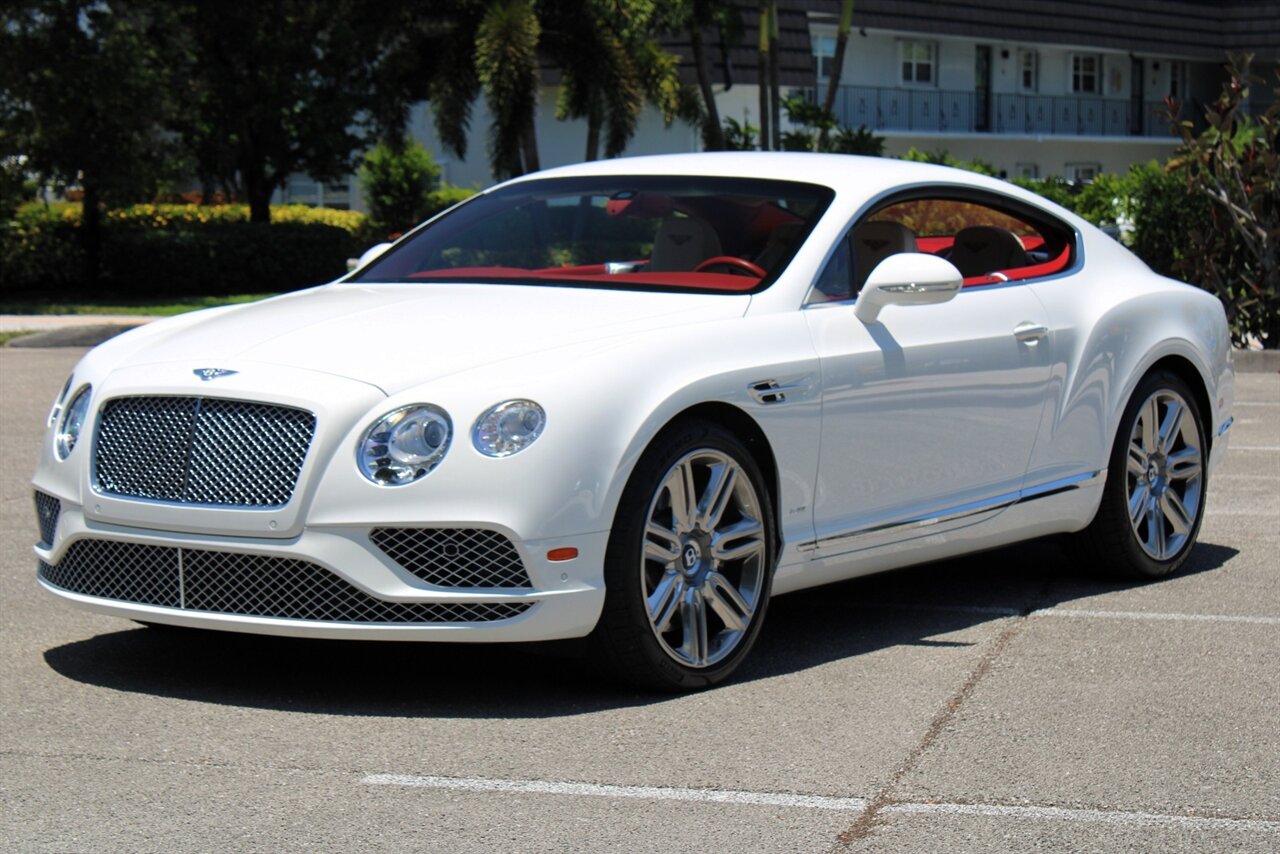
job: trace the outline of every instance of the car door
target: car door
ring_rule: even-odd
[[[970,274],[965,287],[950,301],[933,305],[887,305],[873,324],[855,318],[854,303],[829,285],[833,276],[825,273],[805,314],[821,364],[823,418],[814,510],[818,557],[919,537],[983,520],[1015,500],[1026,472],[1049,391],[1048,313],[1029,287],[995,270],[995,276]],[[858,247],[862,227],[853,228],[831,262],[849,269],[854,291],[884,250],[945,252],[945,240],[910,235],[900,240],[885,228],[868,228],[875,238]],[[980,207],[966,212],[969,229],[985,215]],[[1024,266],[1030,269],[1040,256],[1028,251]],[[966,265],[972,269],[992,262],[982,258]],[[850,251],[850,263],[841,260],[842,251]]]

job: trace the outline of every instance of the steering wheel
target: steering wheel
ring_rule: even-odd
[[[768,274],[765,270],[756,264],[735,256],[714,256],[701,262],[694,268],[694,272],[705,272],[714,267],[726,267],[730,273],[741,275],[751,275],[762,279]]]

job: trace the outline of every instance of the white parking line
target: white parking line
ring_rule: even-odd
[[[1214,481],[1223,480],[1280,480],[1280,475],[1234,474],[1215,474],[1212,477]]]
[[[1256,402],[1252,401],[1233,401],[1233,407],[1280,407],[1280,402],[1264,402],[1260,401]]]
[[[1048,608],[1031,612],[1032,617],[1045,616],[1139,620],[1238,623],[1265,625],[1280,625],[1280,617],[1264,616],[1224,615],[1179,613],[1140,612]]]
[[[365,776],[361,782],[371,785],[386,785],[459,791],[512,793],[637,799],[775,806],[825,810],[860,811],[868,805],[866,799],[724,790],[665,787],[627,786],[528,780],[515,780],[383,774]]]
[[[869,804],[865,798],[689,788],[609,785],[536,780],[519,780],[387,774],[375,774],[362,777],[363,784],[469,792],[484,792],[717,803],[852,812],[862,812]],[[1237,830],[1261,832],[1280,832],[1279,821],[1160,814],[1122,810],[1076,809],[1042,806],[1019,806],[925,802],[897,802],[884,807],[884,813],[972,816],[1041,820],[1064,820],[1123,826],[1157,826],[1207,830]]]
[[[1176,827],[1205,830],[1240,830],[1270,832],[1280,832],[1280,822],[1265,820],[1203,817],[1089,809],[1077,809],[1037,806],[1019,806],[941,803],[900,803],[885,806],[884,813],[932,814],[1030,819],[1050,819],[1076,821],[1125,826],[1147,826]]]
[[[1257,446],[1229,445],[1229,451],[1280,451],[1280,446],[1275,445]]]

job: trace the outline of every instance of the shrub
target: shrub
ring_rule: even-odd
[[[372,242],[363,213],[292,205],[273,207],[271,225],[248,223],[248,206],[138,205],[107,212],[103,222],[102,277],[98,283],[84,282],[79,232],[81,208],[79,204],[25,204],[0,234],[0,289],[8,296],[19,294],[46,296],[51,291],[98,291],[123,296],[211,295],[285,291],[329,281],[344,273],[346,259],[363,251]]]
[[[1261,88],[1264,81],[1251,73],[1252,55],[1231,56],[1227,76],[1218,99],[1204,110],[1208,128],[1196,135],[1191,122],[1177,120],[1178,105],[1170,99],[1166,116],[1183,139],[1167,169],[1184,178],[1186,190],[1208,208],[1209,216],[1194,222],[1188,236],[1196,251],[1188,253],[1183,269],[1189,271],[1202,285],[1222,299],[1237,343],[1258,339],[1267,349],[1280,349],[1280,84],[1280,63],[1273,70],[1274,99],[1263,114],[1251,118],[1245,110],[1251,87]]]
[[[404,138],[396,148],[382,142],[366,154],[359,171],[359,180],[375,229],[385,234],[405,232],[427,217],[432,205],[430,196],[439,179],[441,171],[429,152],[417,142]]]

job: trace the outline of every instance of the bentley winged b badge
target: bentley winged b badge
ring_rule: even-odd
[[[200,378],[203,381],[209,381],[226,376],[237,374],[238,371],[228,369],[216,368],[201,368],[193,370],[193,374]]]

